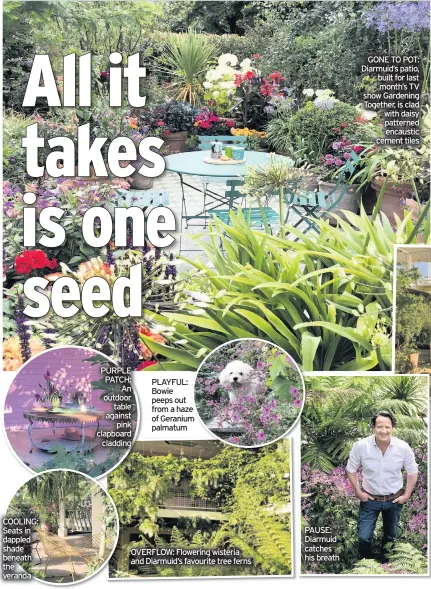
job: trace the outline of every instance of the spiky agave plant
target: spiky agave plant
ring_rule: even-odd
[[[178,90],[177,99],[187,101],[194,105],[199,104],[199,95],[202,91],[202,84],[205,74],[212,63],[215,57],[216,48],[214,44],[202,35],[197,34],[193,29],[189,29],[187,33],[182,35],[172,35],[167,42],[166,53],[163,58],[162,70],[174,77],[172,87]]]

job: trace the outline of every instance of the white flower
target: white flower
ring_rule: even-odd
[[[221,55],[218,60],[219,65],[228,65],[235,66],[238,62],[238,57],[233,54],[226,53],[226,54]]]
[[[305,89],[304,88],[303,93],[305,96],[312,97],[314,94],[314,90],[311,88],[307,89]]]
[[[244,71],[248,71],[251,67],[251,61],[249,58],[245,58],[240,64],[241,69],[242,69],[244,73]]]
[[[334,94],[334,91],[333,91],[329,89],[317,89],[315,92],[316,96],[318,97],[322,96],[326,96],[328,97]]]
[[[215,72],[217,73],[217,78],[215,79],[218,79],[222,77],[227,76],[231,77],[233,79],[235,72],[234,68],[233,68],[229,66],[220,66],[220,65],[215,68]]]
[[[314,100],[313,103],[315,106],[322,109],[331,110],[336,102],[340,102],[338,100],[330,96],[326,95],[321,95]]]
[[[203,87],[207,89],[211,88],[213,87],[213,83],[209,81],[204,81],[203,83]]]
[[[216,90],[212,92],[212,96],[215,98],[219,96],[220,94],[221,93],[217,90]]]
[[[235,85],[233,81],[221,81],[219,85],[222,89],[226,89],[227,90],[235,88]]]
[[[219,76],[215,69],[210,69],[206,74],[206,80],[210,81],[214,81],[219,78]]]

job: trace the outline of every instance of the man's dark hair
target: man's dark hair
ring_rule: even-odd
[[[371,419],[371,423],[372,427],[375,427],[377,418],[380,416],[388,418],[391,420],[392,427],[396,427],[397,420],[396,419],[389,411],[381,410],[383,411],[379,411],[373,415]]]

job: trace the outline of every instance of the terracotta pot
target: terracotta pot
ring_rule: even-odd
[[[164,136],[165,145],[166,145],[168,149],[170,154],[176,153],[180,153],[185,152],[186,135],[183,131],[179,133],[170,133]]]
[[[345,192],[342,198],[338,203],[336,208],[332,209],[331,213],[339,215],[342,219],[346,220],[346,218],[342,211],[349,211],[354,213],[358,213],[358,198],[357,187],[351,185]],[[324,181],[319,181],[319,191],[327,194],[335,188],[335,184]],[[338,187],[335,191],[333,198],[337,199],[341,193],[343,187]],[[328,218],[331,225],[336,226],[336,220],[328,215],[324,215],[324,218]]]
[[[413,369],[417,369],[418,368],[419,360],[419,353],[411,353],[409,357],[410,361],[411,364]]]
[[[410,184],[395,184],[391,182],[388,182],[383,197],[380,209],[380,212],[384,213],[388,218],[391,224],[395,226],[395,221],[394,214],[395,214],[402,219],[404,218],[404,211],[405,201],[411,198],[411,193],[412,189]],[[385,178],[381,176],[377,176],[372,180],[371,187],[376,191],[377,199],[383,185]]]
[[[303,182],[304,186],[307,191],[314,191],[319,189],[319,182],[318,175],[313,173],[310,173],[305,176]]]
[[[131,175],[129,179],[131,182],[131,188],[138,190],[147,190],[153,187],[154,179],[146,177],[141,174],[137,171]],[[137,170],[141,167],[143,162],[142,161],[138,162],[132,162],[132,166]]]

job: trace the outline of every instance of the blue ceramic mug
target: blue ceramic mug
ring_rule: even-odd
[[[232,156],[234,160],[243,160],[244,158],[245,152],[245,148],[241,146],[233,146],[232,149]]]

